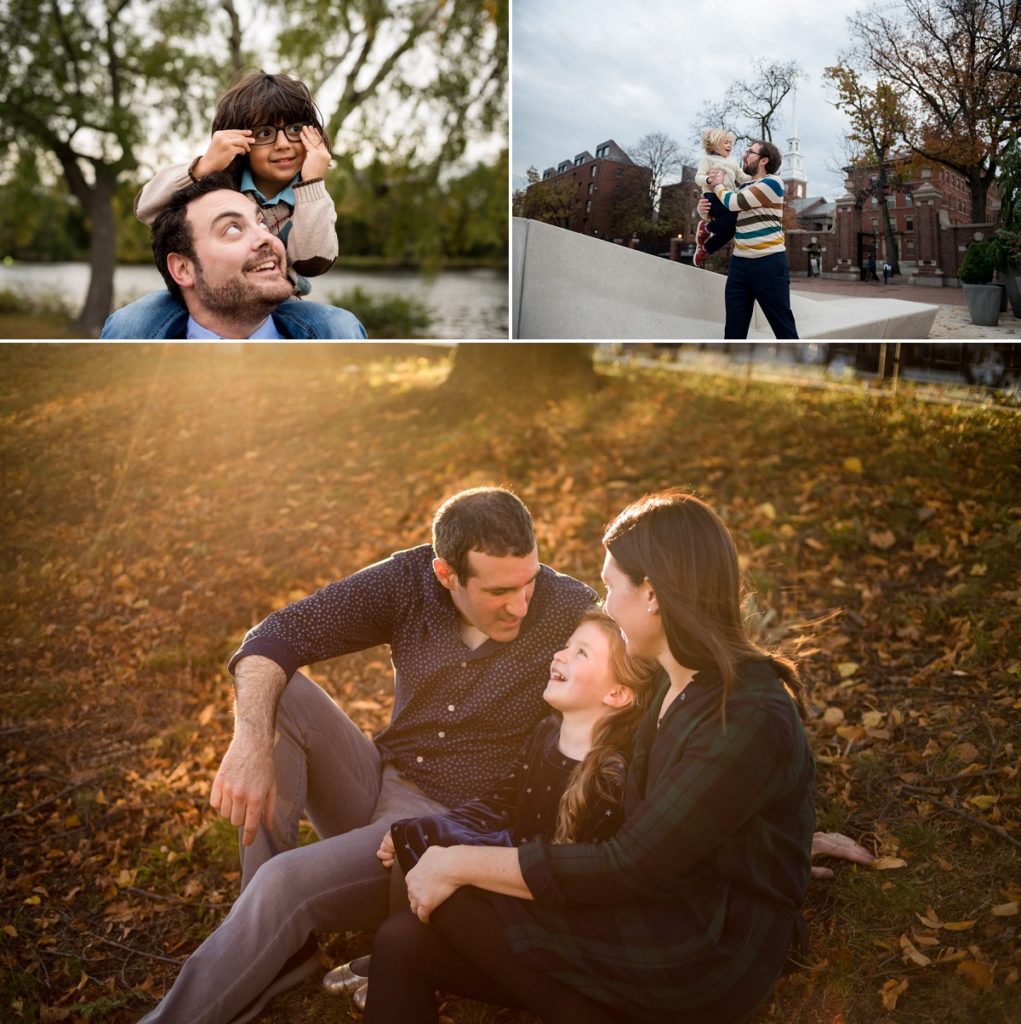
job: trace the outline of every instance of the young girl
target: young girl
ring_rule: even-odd
[[[554,656],[544,697],[555,713],[538,724],[511,770],[491,794],[439,815],[396,821],[376,854],[387,869],[397,863],[404,872],[410,871],[429,846],[516,846],[542,835],[557,843],[600,842],[612,836],[620,825],[626,767],[634,729],[648,705],[659,666],[651,659],[628,655],[619,628],[603,611],[593,610],[584,614],[564,648]],[[369,957],[333,969],[323,982],[330,992],[353,991],[356,1007],[365,1008]]]
[[[695,266],[702,268],[707,256],[719,250],[735,235],[736,214],[728,210],[708,188],[706,179],[711,171],[718,168],[724,171],[724,183],[731,192],[750,179],[736,161],[729,159],[737,137],[724,129],[708,129],[702,133],[702,143],[706,154],[701,160],[694,179],[710,203],[710,211],[707,219],[700,219],[696,232]]]
[[[210,141],[204,153],[189,162],[163,168],[143,187],[135,201],[135,214],[150,227],[173,194],[193,181],[217,172],[227,172],[236,188],[260,205],[266,226],[285,243],[289,273],[298,297],[311,291],[307,278],[324,274],[337,259],[336,209],[325,187],[324,175],[331,158],[321,116],[305,84],[285,74],[269,74],[261,70],[246,73],[220,97],[214,116]],[[117,337],[154,337],[157,326],[181,310],[181,303],[164,291],[143,298],[117,313]],[[304,302],[301,309],[303,321],[311,321],[316,337],[350,337],[350,315],[327,305]]]

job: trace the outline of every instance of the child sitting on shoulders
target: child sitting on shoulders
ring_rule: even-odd
[[[266,227],[283,241],[295,297],[307,295],[311,288],[307,278],[324,274],[337,259],[336,210],[325,186],[324,175],[331,161],[327,135],[320,114],[306,85],[293,77],[256,70],[244,73],[220,98],[213,119],[210,141],[204,153],[191,161],[162,168],[140,191],[135,202],[135,214],[150,227],[172,196],[190,183],[217,172],[226,172],[236,188],[260,205]],[[108,322],[103,337],[155,337],[151,330],[181,305],[168,291],[147,296],[117,312]],[[350,337],[350,314],[325,304],[302,302],[302,319],[316,323],[316,337]]]
[[[731,192],[751,179],[737,163],[729,158],[736,140],[735,134],[722,129],[708,129],[702,133],[702,143],[706,154],[702,159],[697,169],[695,180],[710,203],[710,212],[704,219],[700,219],[696,232],[695,266],[702,268],[708,255],[716,252],[734,237],[736,225],[736,214],[728,210],[707,186],[707,177],[712,170],[719,168],[724,172],[723,183]]]
[[[652,698],[659,671],[657,661],[628,654],[618,625],[601,610],[586,611],[564,648],[554,656],[543,698],[555,712],[536,726],[509,772],[490,794],[444,813],[394,822],[376,854],[387,869],[396,862],[404,873],[409,872],[428,847],[437,845],[516,846],[542,834],[559,843],[597,842],[612,838],[622,822],[625,773],[635,730]],[[332,994],[350,990],[359,1009],[365,1005],[369,957],[333,969],[323,983]],[[406,898],[401,891],[390,902],[406,906]],[[403,891],[403,875],[394,879]]]
[[[190,181],[224,170],[234,179],[236,189],[250,196],[262,208],[266,226],[285,243],[289,266],[295,275],[318,276],[331,268],[338,255],[335,208],[325,188],[324,175],[331,161],[326,133],[318,110],[305,84],[287,75],[254,71],[246,73],[219,99],[212,125],[211,139],[205,153],[186,164],[175,165],[162,169],[141,190],[134,205],[137,217],[150,226],[171,196]],[[308,294],[308,282],[298,280],[299,294]]]

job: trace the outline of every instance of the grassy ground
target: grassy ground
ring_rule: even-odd
[[[71,317],[61,314],[0,312],[0,339],[68,339],[80,337],[80,333],[71,326]]]
[[[665,484],[687,484],[712,503],[735,530],[755,596],[748,608],[759,628],[779,638],[810,621],[817,651],[804,665],[812,693],[820,828],[846,830],[883,856],[883,871],[839,865],[833,882],[812,882],[807,909],[813,948],[806,964],[785,974],[757,1024],[921,1024],[929,1022],[1004,1024],[1021,1019],[1019,750],[1021,697],[1021,415],[913,402],[908,388],[898,399],[607,367],[599,391],[528,414],[508,395],[476,405],[436,399],[443,362],[376,360],[341,346],[6,346],[0,347],[2,645],[0,995],[4,1021],[131,1022],[153,1005],[188,953],[225,914],[237,892],[235,836],[206,811],[208,787],[230,733],[230,686],[222,665],[247,628],[270,610],[397,548],[423,542],[431,509],[450,492],[482,481],[512,485],[534,509],[543,559],[594,584],[601,525],[634,495]],[[387,653],[379,649],[313,667],[312,674],[371,731],[386,719],[391,701]],[[346,1004],[320,993],[316,977],[270,1006],[265,1022],[356,1020]],[[453,1001],[443,1011],[454,1024],[524,1024],[524,1015]],[[369,948],[370,935],[321,935],[324,966]]]

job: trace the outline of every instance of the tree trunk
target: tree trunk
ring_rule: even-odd
[[[591,345],[564,343],[541,344],[527,343],[490,343],[461,343],[455,351],[450,372],[443,386],[445,391],[470,399],[483,400],[489,403],[541,401],[560,396],[592,393],[597,383]]]
[[[976,224],[986,223],[987,217],[987,200],[988,184],[981,169],[976,167],[971,169],[968,178],[969,189],[971,194],[972,213],[972,222]]]
[[[85,204],[91,227],[90,266],[90,279],[84,306],[74,322],[74,327],[81,332],[82,337],[98,337],[112,306],[114,272],[116,260],[116,229],[113,202],[116,175],[110,176],[97,167],[96,181]]]
[[[883,208],[884,237],[886,245],[886,259],[891,265],[891,275],[897,275],[901,273],[899,266],[899,256],[888,204],[887,205],[885,194],[882,198]]]

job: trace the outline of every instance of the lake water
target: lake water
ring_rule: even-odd
[[[465,270],[447,270],[430,277],[411,271],[363,271],[335,269],[312,280],[313,289],[309,299],[326,301],[358,286],[371,295],[395,294],[425,302],[434,316],[429,331],[433,337],[445,339],[508,339],[509,329],[508,277],[505,271],[480,268]],[[90,269],[85,263],[62,263],[44,264],[20,263],[9,266],[0,264],[0,290],[9,290],[37,296],[57,296],[73,307],[80,307],[87,290]],[[165,286],[157,270],[150,266],[119,266],[115,272],[115,308],[149,292],[160,290]]]

